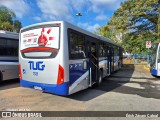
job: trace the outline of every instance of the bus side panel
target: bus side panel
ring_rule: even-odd
[[[10,79],[14,79],[18,78],[18,63],[15,64],[17,65],[6,65],[5,68],[5,74],[7,74],[3,76],[4,80],[6,79],[6,80]],[[14,63],[13,62],[13,64],[14,64]],[[5,76],[5,77],[4,78],[4,76]]]
[[[157,76],[160,76],[160,44],[159,42],[157,53],[157,58],[156,62],[157,64]]]
[[[151,49],[151,53],[150,66],[150,73],[153,75],[157,76],[157,66],[158,68],[157,63],[157,57],[158,53],[157,50],[158,52],[158,47],[159,45],[158,44]]]
[[[157,76],[160,76],[160,63],[158,63],[157,66]]]
[[[69,48],[67,48],[65,52],[66,53],[68,53],[67,56],[68,64],[66,61],[66,63],[68,67],[68,72],[69,88],[69,94],[72,94],[81,90],[85,89],[89,87],[89,71],[86,69],[84,69],[84,61],[87,61],[87,59],[81,59],[83,58],[73,60],[69,60],[69,52]],[[77,28],[73,26],[72,27],[69,25],[67,25],[66,27],[66,31],[68,28],[71,29],[76,30]],[[66,43],[67,47],[69,46],[68,43],[69,39],[68,39]],[[66,38],[69,38],[69,34],[67,35],[68,37]]]
[[[9,57],[0,57],[1,61],[0,59],[0,69],[2,76],[3,80],[6,80],[18,78],[18,61],[17,57],[11,57],[7,56]]]
[[[71,94],[87,88],[89,87],[89,71],[87,69],[83,69],[83,60],[70,60],[69,69],[69,87],[70,85],[69,90],[69,94]]]

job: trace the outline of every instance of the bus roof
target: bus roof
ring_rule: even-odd
[[[70,28],[78,31],[82,33],[90,36],[95,38],[100,39],[103,41],[106,41],[107,42],[115,45],[121,47],[120,45],[114,42],[109,39],[99,35],[97,35],[93,33],[83,29],[79,27],[65,21],[52,21],[48,22],[44,22],[30,25],[21,29],[21,31],[27,29],[29,29],[31,27],[35,27],[40,25],[51,24],[57,24],[55,23],[59,24],[58,23],[69,26]]]
[[[107,42],[115,45],[121,47],[120,45],[114,42],[107,38],[93,33],[88,31],[76,26],[71,24],[67,22],[63,22],[70,25],[68,26],[70,26],[75,30],[77,30],[82,33],[90,36],[101,40],[104,41],[106,41]]]
[[[0,30],[0,38],[6,38],[15,39],[19,39],[19,34],[18,33],[6,31]]]

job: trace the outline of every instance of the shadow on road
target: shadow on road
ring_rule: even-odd
[[[91,100],[103,94],[114,90],[119,88],[124,84],[128,83],[130,80],[134,71],[134,65],[130,64],[132,65],[126,65],[120,70],[108,77],[104,78],[102,83],[101,85],[97,87],[93,86],[93,87],[79,92],[71,95],[69,96],[68,97],[68,98],[77,100],[82,101],[86,101]],[[122,87],[121,89],[123,89]]]
[[[15,88],[20,86],[19,81],[19,79],[10,79],[12,80],[0,81],[0,90],[6,90],[11,88]]]
[[[144,83],[145,82],[136,81],[132,81],[129,83],[134,84],[132,83],[137,84],[139,84],[142,89],[128,86],[124,86],[120,89],[116,89],[112,91],[114,92],[126,94],[129,94],[138,95],[145,98],[149,98],[160,99],[160,84],[156,84],[151,81],[152,80],[156,80],[153,78],[151,79],[147,79],[148,81]]]

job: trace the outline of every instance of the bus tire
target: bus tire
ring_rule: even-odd
[[[102,70],[99,70],[99,75],[98,80],[96,84],[98,86],[102,83],[103,75]]]

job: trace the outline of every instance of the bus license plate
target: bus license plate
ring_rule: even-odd
[[[38,90],[42,90],[42,88],[37,86],[34,86],[34,89]]]

